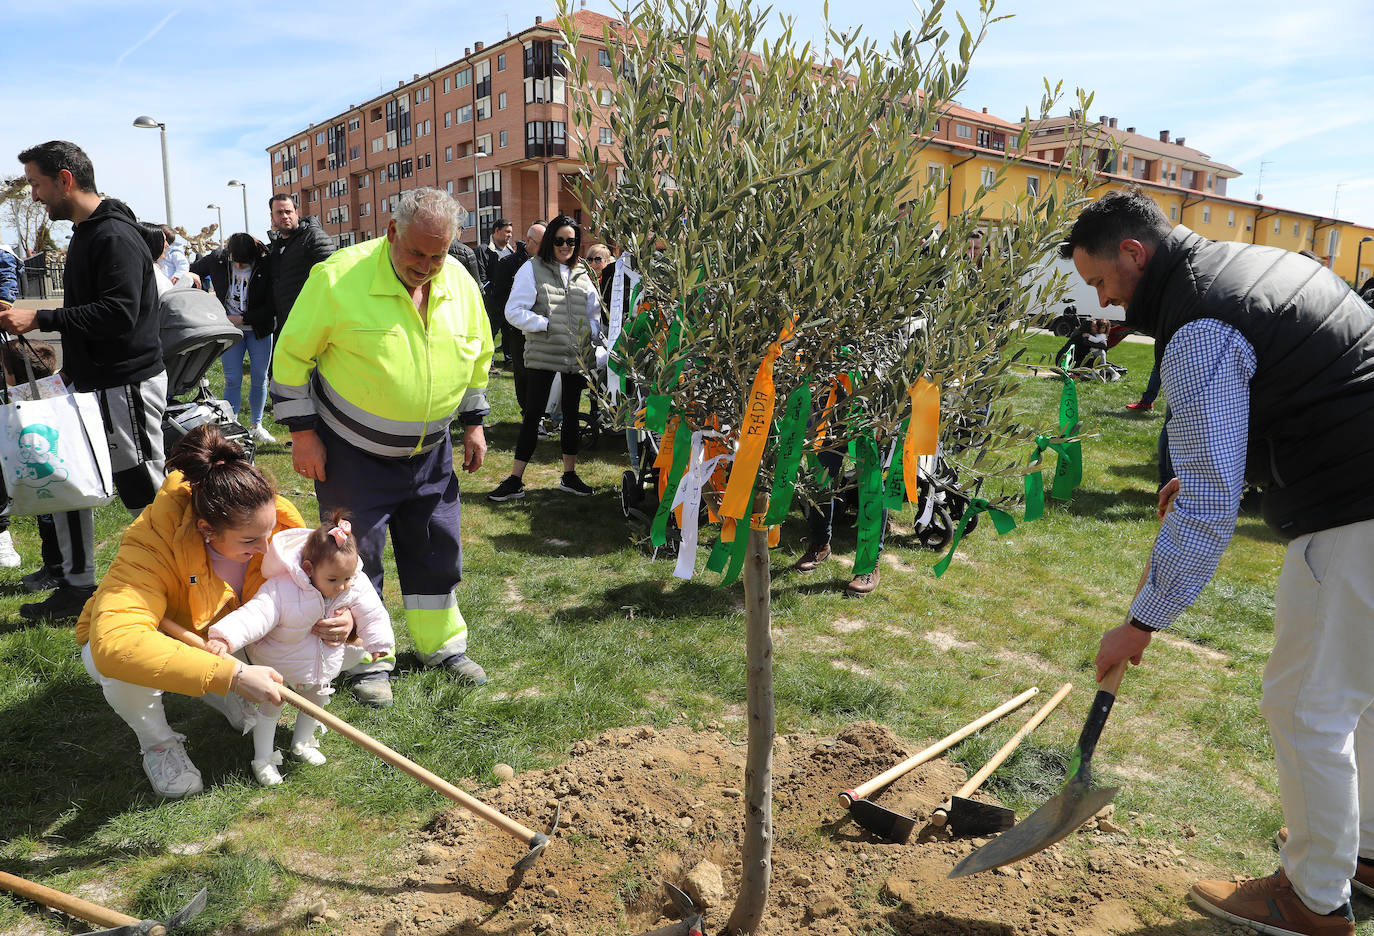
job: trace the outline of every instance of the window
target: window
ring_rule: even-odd
[[[1026,193],[1029,198],[1038,198],[1040,185],[1039,186],[1040,179],[1036,176],[1028,176],[1026,180]]]
[[[977,130],[977,137],[976,142],[978,146],[986,148],[990,147],[991,143],[991,134],[989,130],[981,128]]]
[[[366,217],[371,215],[371,202],[362,202],[359,207],[359,217]]]
[[[445,183],[446,192],[451,195],[454,194],[454,184],[452,180],[450,180]]]
[[[360,118],[354,117],[349,119],[348,124],[348,129],[350,132],[360,130]]]
[[[471,69],[465,69],[456,73],[454,77],[454,85],[455,89],[465,87],[471,84]]]
[[[1235,227],[1235,210],[1228,210],[1227,215],[1227,227]]]
[[[448,75],[443,78],[442,92],[445,94],[449,93],[451,89],[451,79]]]
[[[380,152],[384,149],[385,141],[383,137],[376,137],[371,142],[371,152],[375,154]]]
[[[1339,255],[1339,229],[1334,228],[1329,232],[1328,239],[1328,248],[1327,252],[1330,257],[1335,257]]]
[[[962,124],[956,124],[956,137],[963,139],[972,139],[973,135],[972,129],[970,126]]]
[[[326,136],[325,131],[317,132],[315,140],[316,145],[324,145]]]
[[[416,95],[416,103],[422,103],[429,100],[433,94],[430,86],[426,85],[417,90]]]
[[[611,56],[608,50],[603,48],[598,50],[598,64],[603,67],[610,68],[612,64]]]
[[[452,126],[452,120],[453,116],[452,112],[446,110],[444,113],[444,119],[443,124],[446,129]]]
[[[386,181],[396,181],[399,177],[399,164],[396,162],[392,162],[387,165],[386,172]]]
[[[399,167],[400,169],[400,178],[404,179],[413,177],[413,164],[411,158],[407,158],[400,161]]]
[[[385,198],[378,200],[378,213],[386,213],[388,206],[388,200]]]
[[[417,163],[421,168],[425,168],[427,169],[432,167],[433,154],[427,153],[417,159]]]
[[[497,65],[496,69],[498,72],[506,70],[506,56],[504,52],[497,55]]]
[[[370,187],[370,173],[362,175],[358,183],[357,187],[361,189]]]
[[[1278,234],[1281,232],[1281,219],[1276,218],[1274,222],[1273,229],[1273,233]]]
[[[1293,237],[1298,238],[1300,235],[1300,222],[1295,221],[1293,225]]]
[[[1170,205],[1170,220],[1176,222],[1178,221],[1178,205]]]
[[[504,130],[499,132],[499,148],[506,148],[508,141],[508,132]]]
[[[453,156],[453,150],[452,146],[446,146],[444,152],[444,162],[452,162]]]
[[[279,164],[282,160],[282,151],[278,151],[273,154],[274,157],[273,162]]]
[[[361,158],[361,146],[356,144],[349,147],[349,160],[357,160]]]
[[[490,98],[484,97],[477,100],[475,104],[475,108],[476,116],[479,121],[490,118]]]
[[[455,110],[455,123],[462,124],[471,121],[473,109],[471,105],[466,105]]]
[[[507,92],[500,92],[497,97],[497,110],[505,110],[507,106]]]
[[[375,122],[383,119],[383,112],[381,107],[377,107],[372,110],[370,117],[370,121]]]
[[[1211,213],[1210,206],[1203,205],[1202,217],[1203,223],[1210,223],[1211,219]]]
[[[928,184],[939,186],[943,186],[944,172],[944,166],[937,164],[930,164],[928,167]]]
[[[303,178],[310,176],[310,167],[308,163],[304,163],[300,168],[300,176]]]
[[[599,129],[599,143],[605,145],[610,145],[613,141],[612,132],[609,128],[603,127]]]
[[[601,88],[598,93],[598,103],[602,106],[611,106],[613,102],[613,96],[612,91],[608,88]]]
[[[477,137],[476,142],[476,149],[479,154],[490,154],[491,150],[491,134],[484,134]]]

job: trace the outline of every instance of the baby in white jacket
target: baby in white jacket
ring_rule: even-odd
[[[315,530],[286,529],[274,535],[261,569],[268,579],[250,600],[209,628],[206,644],[210,652],[232,652],[244,648],[252,664],[274,666],[293,689],[320,705],[326,705],[332,681],[346,665],[356,664],[365,652],[374,660],[393,651],[395,640],[389,617],[369,579],[361,573],[357,545],[342,511],[337,511],[332,519]],[[282,707],[263,702],[254,727],[253,773],[263,786],[280,785],[282,754],[274,749],[275,731]],[[345,608],[351,608],[360,644],[330,646],[312,633],[312,628],[322,618],[332,616]],[[316,720],[298,712],[290,750],[296,758],[317,766],[326,763],[315,736]]]

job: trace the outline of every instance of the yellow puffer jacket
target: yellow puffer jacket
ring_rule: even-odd
[[[211,692],[226,695],[237,663],[191,647],[157,630],[163,617],[202,633],[215,621],[241,605],[232,588],[214,573],[190,505],[190,487],[178,470],[168,476],[155,499],[125,531],[117,555],[91,600],[86,603],[76,627],[77,644],[90,643],[96,669],[108,678],[194,697]],[[261,571],[262,555],[255,555],[248,565],[241,597],[246,602],[265,581]],[[305,526],[296,508],[278,495],[276,531]]]

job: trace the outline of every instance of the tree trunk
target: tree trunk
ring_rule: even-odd
[[[746,560],[742,571],[746,610],[748,740],[745,780],[745,826],[742,851],[743,868],[738,897],[724,932],[732,934],[754,933],[763,919],[770,887],[772,842],[771,785],[773,743],[775,731],[770,606],[770,573],[766,531],[750,528],[748,535]]]

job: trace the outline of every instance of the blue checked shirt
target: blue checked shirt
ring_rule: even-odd
[[[1242,492],[1248,440],[1249,384],[1258,365],[1252,345],[1234,328],[1215,319],[1199,319],[1184,325],[1169,341],[1160,365],[1160,376],[1170,413],[1167,424],[1169,451],[1180,487],[1173,511],[1164,520],[1152,551],[1148,581],[1131,605],[1131,615],[1139,622],[1158,629],[1169,626],[1196,598],[1212,576],[1234,530]]]

